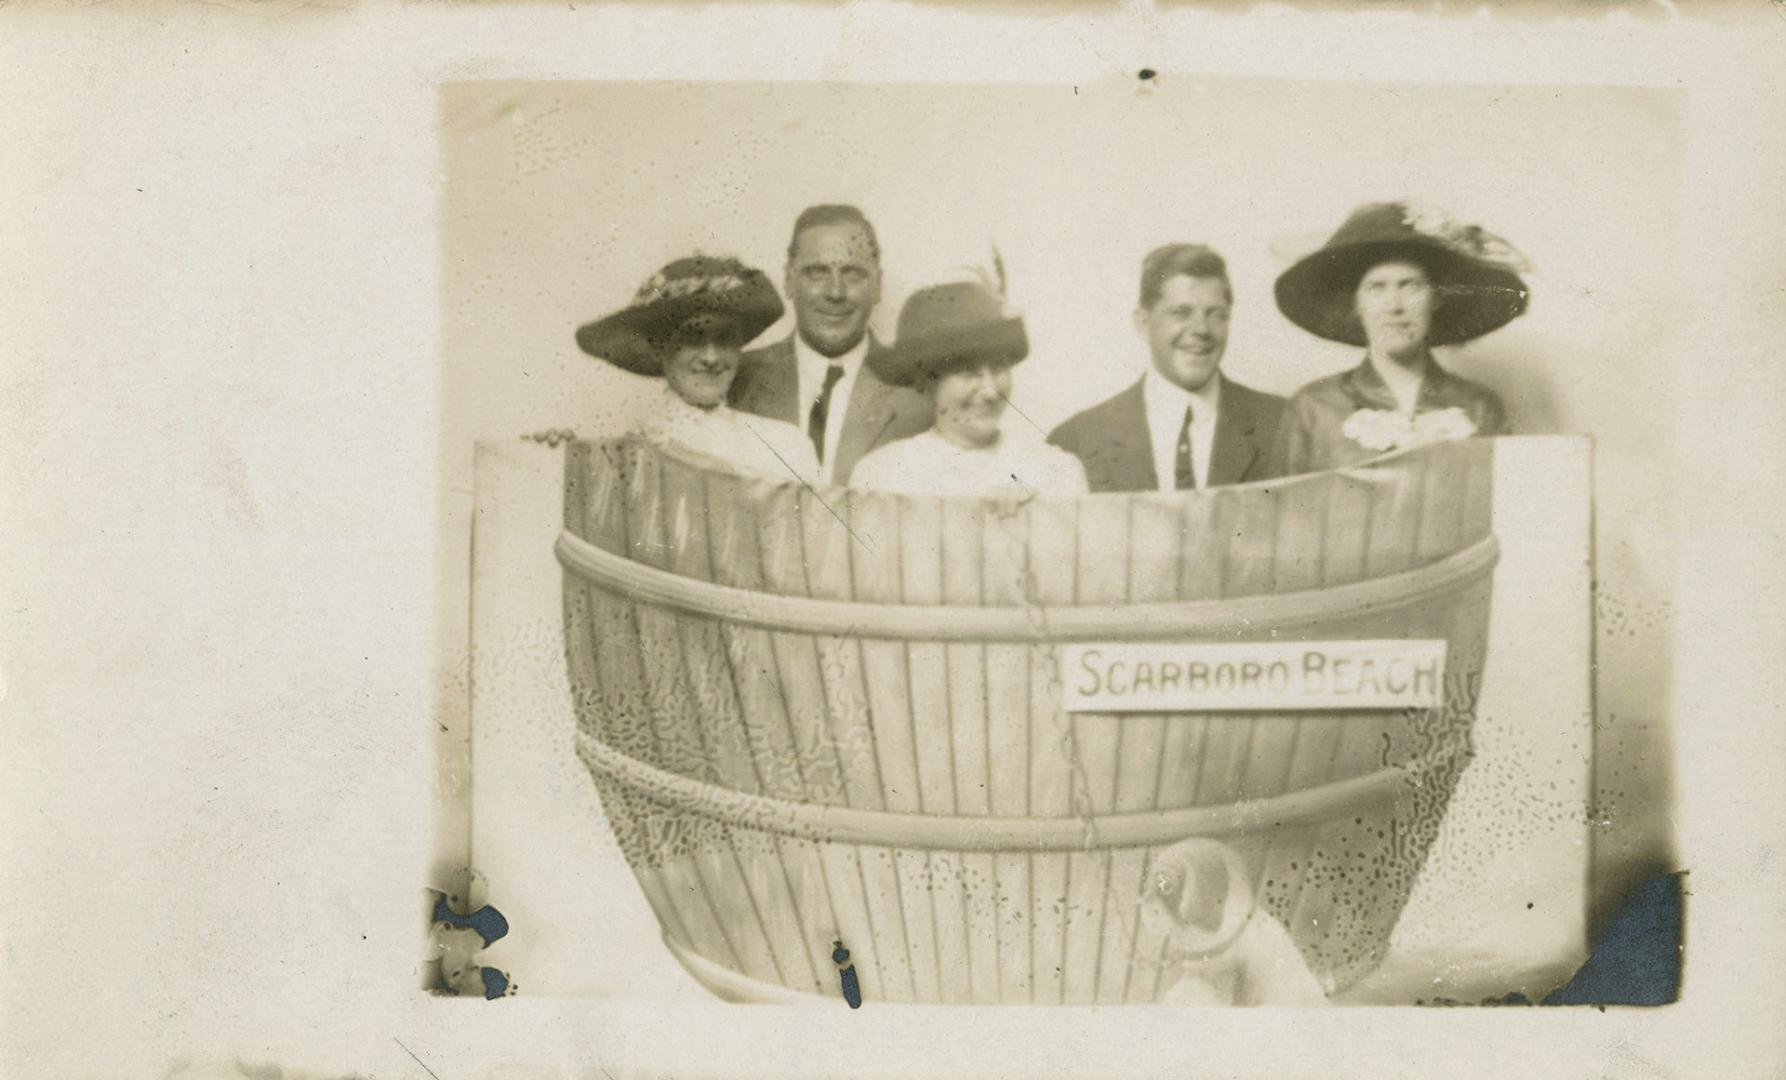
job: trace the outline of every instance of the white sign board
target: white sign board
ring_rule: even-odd
[[[1067,645],[1061,649],[1061,678],[1065,709],[1070,712],[1137,712],[1370,709],[1403,707],[1434,708],[1442,703],[1446,641],[1398,639],[1243,643],[1096,643]]]

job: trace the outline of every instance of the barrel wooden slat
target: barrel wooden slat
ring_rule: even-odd
[[[915,711],[905,642],[863,639],[860,647],[885,809],[913,815],[922,811],[922,794],[918,772]],[[850,548],[855,597],[875,603],[902,603],[901,497],[860,491],[852,497],[851,523],[863,543]],[[893,858],[909,952],[914,1001],[932,1004],[943,1000],[935,919],[927,885],[931,874],[926,854],[920,851],[894,851]]]
[[[1327,533],[1323,538],[1321,578],[1324,585],[1348,584],[1365,578],[1375,485],[1370,481],[1342,474],[1332,474],[1327,477]]]
[[[1221,597],[1228,545],[1226,536],[1219,533],[1218,508],[1226,507],[1226,500],[1217,491],[1181,500],[1177,595],[1182,600],[1207,600]],[[1231,718],[1203,713],[1180,714],[1169,721],[1160,762],[1161,774],[1159,807],[1197,806],[1201,797],[1201,780],[1212,724],[1231,731]],[[1169,989],[1168,942],[1161,940],[1153,957],[1162,981],[1157,990]]]
[[[667,770],[721,784],[737,783],[740,772],[754,774],[740,745],[722,751],[712,734],[716,689],[699,630],[686,616],[644,608],[638,610],[641,647],[646,657],[646,692]],[[692,828],[691,856],[700,886],[745,974],[780,983],[781,971],[768,940],[763,901],[750,888],[749,879],[729,837],[712,824],[684,819]],[[706,529],[697,519],[705,507],[690,505],[700,494],[685,466],[666,456],[653,454],[634,475],[629,500],[628,537],[639,560],[658,569],[672,569]],[[697,640],[692,651],[684,631]]]
[[[768,632],[798,762],[809,801],[842,805],[847,803],[843,761],[832,731],[820,677],[820,654],[814,637],[803,633]],[[798,489],[781,487],[762,494],[758,519],[761,572],[767,591],[784,595],[809,596]]]
[[[1087,834],[1087,851],[1069,856],[1068,876],[1067,961],[1063,975],[1063,993],[1068,1004],[1121,1001],[1127,971],[1103,962],[1112,909],[1121,900],[1109,891],[1112,852],[1098,849],[1096,835]],[[1129,548],[1127,515],[1110,506],[1090,506],[1079,516],[1076,597],[1077,604],[1120,602],[1127,597]],[[1074,741],[1078,762],[1074,777],[1074,813],[1082,815],[1111,813],[1116,807],[1116,779],[1121,718],[1116,714],[1078,713],[1073,716]]]
[[[640,879],[649,901],[669,915],[664,930],[683,944],[718,960],[734,956],[722,930],[699,893],[695,868],[687,859],[673,860],[667,838],[676,834],[672,817],[630,792],[619,799],[631,837],[617,833],[635,866],[643,868]],[[651,762],[661,761],[645,686],[636,606],[595,587],[583,587],[594,617],[589,638],[597,660],[596,681],[607,708],[600,735],[625,751]],[[645,462],[637,445],[592,446],[583,467],[591,479],[583,534],[610,551],[629,553],[626,494],[633,475]]]
[[[828,635],[817,638],[821,679],[832,729],[844,768],[845,787],[850,806],[875,810],[886,809],[859,641],[854,638]],[[798,498],[810,596],[838,600],[853,600],[852,548],[861,547],[866,557],[881,558],[880,539],[865,538],[848,522],[852,512],[847,495],[834,490],[822,493],[806,490]],[[903,897],[889,850],[859,846],[856,853],[878,960],[881,1001],[913,1002],[913,957],[907,941]]]
[[[1467,440],[1469,467],[1466,476],[1466,495],[1460,527],[1460,544],[1474,543],[1492,534],[1492,523],[1494,460],[1494,440],[1484,438]]]
[[[1244,712],[1208,714],[1203,745],[1203,759],[1194,790],[1194,806],[1222,805],[1243,799],[1278,794],[1274,787],[1282,781],[1282,770],[1267,768],[1253,747],[1262,729],[1268,739],[1287,744],[1290,733],[1289,722],[1274,716]],[[1267,489],[1244,488],[1213,491],[1211,498],[1216,501],[1212,544],[1226,549],[1218,583],[1208,595],[1227,597],[1258,595],[1275,591],[1277,513],[1280,499]],[[1262,862],[1263,843],[1234,841],[1248,865],[1257,868]]]
[[[1280,593],[1311,589],[1319,586],[1322,561],[1322,529],[1326,516],[1325,477],[1285,493],[1274,502],[1278,510],[1275,532],[1272,589]],[[1253,790],[1265,795],[1281,794],[1301,786],[1294,779],[1304,725],[1308,722],[1305,714],[1263,713],[1256,720],[1248,770]],[[1306,781],[1313,778],[1305,761],[1301,778]],[[1320,757],[1323,770],[1331,754]]]
[[[943,644],[931,642],[907,643],[920,805],[923,813],[952,815],[956,810],[948,656]],[[935,927],[938,971],[944,1001],[959,1003],[974,1000],[968,933],[967,902],[963,891],[961,855],[954,852],[929,852],[930,906]],[[941,504],[937,499],[907,499],[900,508],[901,587],[906,604],[933,605],[943,603],[943,524]]]
[[[807,786],[807,802],[848,805],[843,765],[830,723],[817,643],[809,634],[775,633],[770,635],[776,658],[776,669]],[[867,1000],[886,1000],[882,990],[880,961],[857,849],[852,845],[821,843],[816,848],[830,902],[835,938],[822,944],[846,943],[857,971],[861,992]],[[763,579],[769,591],[796,596],[809,596],[800,489],[783,485],[759,496],[759,542]]]
[[[1333,586],[1363,579],[1369,545],[1373,484],[1339,473],[1325,477],[1326,527],[1322,535],[1321,585]],[[1332,908],[1304,886],[1315,851],[1331,848],[1339,837],[1331,828],[1317,827],[1310,830],[1311,842],[1298,859],[1281,860],[1268,869],[1265,893],[1283,896],[1282,905],[1272,907],[1296,941],[1310,941],[1320,936],[1319,917]],[[1341,714],[1305,720],[1305,750],[1311,762],[1325,755],[1326,761],[1318,779],[1327,782],[1362,773],[1374,764],[1358,752],[1369,750],[1373,734],[1382,727],[1380,715]],[[1356,748],[1348,757],[1339,753],[1352,729],[1360,733],[1350,744]]]
[[[1070,721],[1062,707],[1057,648],[1040,642],[1030,648],[1031,684],[1028,812],[1035,817],[1071,817],[1074,753]],[[1066,964],[1066,907],[1069,855],[1052,853],[1030,855],[1033,1002],[1059,1005],[1064,999],[1064,972]],[[1029,560],[1036,599],[1046,606],[1073,604],[1076,590],[1078,501],[1036,501],[1027,504]]]
[[[1206,600],[1220,598],[1227,551],[1226,537],[1218,533],[1217,507],[1224,503],[1217,491],[1181,501],[1177,594],[1181,600]],[[1204,756],[1212,719],[1207,713],[1182,714],[1168,724],[1160,765],[1162,772],[1160,805],[1165,808],[1197,805]]]
[[[1274,786],[1278,793],[1306,789],[1326,782],[1344,718],[1327,713],[1298,713],[1291,716],[1262,718],[1253,743],[1254,773],[1267,773],[1273,762],[1261,759],[1274,753],[1284,775]],[[1276,591],[1285,592],[1316,588],[1322,584],[1325,526],[1332,507],[1333,477],[1329,475],[1297,485],[1284,493],[1276,544]],[[1309,857],[1315,830],[1299,827],[1274,834],[1259,861],[1260,872],[1254,883],[1255,894],[1274,918],[1287,919],[1294,896],[1292,884]]]
[[[986,645],[987,705],[987,743],[991,812],[996,816],[1027,816],[1029,812],[1031,665],[1027,644],[995,643]],[[1031,857],[1023,852],[994,855],[994,874],[997,885],[1000,987],[1001,1003],[1029,1002],[1033,988],[1032,963]],[[1026,516],[995,502],[981,504],[982,530],[982,602],[989,606],[1022,607],[1029,602],[1030,578]]]
[[[766,790],[746,727],[747,720],[726,634],[732,630],[709,620],[680,615],[685,660],[709,754],[725,787],[752,793]],[[782,984],[819,987],[819,968],[815,967],[782,854],[782,838],[740,829],[730,829],[725,837],[750,898]],[[711,535],[717,523],[721,535],[737,535],[730,519],[741,510],[725,491],[727,477],[666,459],[663,476],[669,527],[674,531],[668,546],[671,570],[704,581],[715,581]],[[720,874],[730,873],[721,859]]]
[[[764,790],[773,795],[807,799],[807,784],[781,687],[777,678],[774,644],[768,631],[733,623],[720,624],[728,646],[750,752]],[[712,476],[708,481],[708,501],[713,510],[708,531],[714,581],[730,586],[753,590],[764,589],[757,506],[750,484],[741,478]]]
[[[1357,479],[1336,478],[1343,491],[1330,507],[1325,574],[1330,585],[1349,579],[1357,566],[1360,579],[1404,570],[1415,562],[1425,480],[1424,454],[1414,459],[1361,468]],[[1340,819],[1319,828],[1308,859],[1296,860],[1289,872],[1300,879],[1297,898],[1288,924],[1296,940],[1309,942],[1319,966],[1330,971],[1359,962],[1356,957],[1345,959],[1345,953],[1359,937],[1358,905],[1350,900],[1348,884],[1339,875],[1353,855],[1374,840],[1375,820],[1366,825],[1352,819]],[[1365,774],[1384,765],[1384,734],[1392,734],[1398,719],[1392,712],[1349,713],[1343,720],[1328,775],[1336,779]],[[1391,626],[1390,636],[1424,636],[1424,631],[1408,622],[1419,612],[1405,612],[1353,623],[1357,636],[1369,637],[1380,627]],[[1369,510],[1364,530],[1348,528],[1358,517],[1359,489],[1368,491]],[[1334,987],[1343,979],[1329,975]]]
[[[990,815],[991,803],[987,685],[985,645],[952,642],[946,646],[956,804],[961,814]],[[999,914],[994,856],[983,853],[969,853],[962,856],[961,871],[967,906],[966,915],[973,1002],[996,1003],[1000,995]],[[978,503],[963,500],[942,501],[942,558],[943,603],[953,606],[976,606],[982,603],[983,528]]]
[[[749,747],[740,707],[718,626],[714,621],[678,613],[670,616],[681,640],[680,650],[697,728],[704,742],[706,758],[719,784],[726,787],[755,794],[763,790]],[[663,567],[683,576],[708,581],[713,579],[708,543],[709,511],[703,474],[668,456],[662,461],[662,479],[666,561]]]
[[[714,651],[724,677],[715,712],[707,715],[717,732],[735,731],[736,746],[727,752],[743,754],[742,772],[764,793],[804,796],[779,691],[764,677],[774,662],[765,634],[748,628],[700,620],[708,639],[700,644]],[[732,838],[764,920],[771,947],[786,984],[824,993],[830,968],[827,946],[830,939],[807,930],[805,919],[812,913],[829,912],[829,898],[815,854],[781,836],[753,835],[736,829]],[[702,579],[730,584],[743,575],[760,579],[754,503],[738,494],[745,481],[727,473],[697,473],[706,532],[688,543],[677,570]],[[754,842],[740,846],[746,836]]]
[[[1158,809],[1194,798],[1195,772],[1165,772],[1168,725],[1182,723],[1184,719],[1163,714],[1128,713],[1121,720],[1117,792],[1118,810]],[[1176,598],[1184,562],[1182,512],[1174,501],[1158,497],[1136,497],[1130,504],[1128,543],[1130,547],[1128,600],[1136,603]],[[1124,998],[1144,1002],[1155,1000],[1160,988],[1159,959],[1165,940],[1139,920],[1139,901],[1143,891],[1150,854],[1142,849],[1118,852],[1112,859],[1110,902],[1118,907],[1118,939],[1127,939],[1122,964],[1129,970]],[[1106,963],[1112,961],[1107,939]]]
[[[790,722],[771,635],[759,629],[727,623],[722,628],[755,765],[765,791],[773,796],[808,801],[811,797]],[[815,992],[835,996],[840,992],[831,957],[833,943],[841,937],[824,867],[813,844],[786,838],[776,840],[793,905],[793,913]],[[714,512],[710,518],[709,541],[715,581],[756,591],[764,588],[755,484],[738,478],[714,475],[708,478],[708,501]],[[784,971],[799,970],[784,960]]]
[[[639,644],[643,654],[646,690],[661,766],[671,772],[703,780],[712,779],[715,769],[708,759],[705,741],[682,660],[679,627],[673,614],[652,606],[635,607]],[[663,519],[665,515],[661,454],[641,453],[628,475],[627,542],[635,560],[655,568],[664,568],[668,562]]]
[[[631,727],[635,735],[648,732],[638,716],[629,724],[626,700],[616,692],[623,683],[624,658],[615,651],[633,635],[631,616],[617,600],[567,576],[564,592],[568,674],[579,727],[605,739],[614,739],[616,729]],[[602,459],[599,465],[594,455],[601,452],[591,444],[579,442],[567,447],[564,527],[617,550],[624,547],[624,523],[613,516],[624,505],[612,496],[618,480],[617,470]],[[595,781],[613,832],[663,930],[686,947],[693,943],[663,883],[659,869],[641,855],[635,839],[639,829],[637,799],[610,782]],[[636,737],[625,744],[643,759],[651,753]],[[614,642],[604,650],[596,646],[603,639]],[[602,527],[591,529],[592,516]]]
[[[1271,560],[1275,541],[1269,531],[1262,538],[1257,530],[1275,528],[1270,493],[1259,489],[1229,489],[1212,492],[1210,496],[1217,504],[1214,510],[1214,534],[1226,551],[1218,594],[1224,597],[1270,592],[1275,573]],[[1214,805],[1237,801],[1245,789],[1255,717],[1250,714],[1214,713],[1210,715],[1194,805]]]
[[[669,767],[660,745],[644,669],[645,643],[640,630],[642,612],[624,600],[591,588],[586,591],[597,619],[590,632],[596,653],[597,681],[612,709],[600,735],[620,750],[661,767]],[[620,803],[631,808],[631,858],[650,871],[639,876],[647,895],[675,915],[664,927],[695,951],[716,961],[741,968],[742,963],[704,895],[698,870],[687,855],[679,856],[672,846],[684,823],[635,796]],[[633,443],[595,448],[604,456],[589,469],[593,477],[584,533],[592,542],[612,551],[631,552],[630,495],[642,474],[655,471],[655,458]]]
[[[844,771],[845,790],[851,806],[883,810],[885,805],[858,639],[839,635],[819,635],[816,639],[828,720]],[[867,544],[847,521],[850,509],[842,492],[800,493],[799,503],[809,596],[837,600],[854,600],[851,546]]]
[[[1427,463],[1421,494],[1420,528],[1415,537],[1415,558],[1422,563],[1433,561],[1456,550],[1464,524],[1464,510],[1469,493],[1469,475],[1473,458],[1471,444],[1465,440],[1438,444],[1428,449],[1425,455]]]
[[[1378,577],[1408,569],[1416,560],[1415,548],[1422,526],[1423,507],[1421,503],[1430,455],[1424,453],[1404,457],[1391,464],[1372,467],[1370,471],[1379,475],[1379,485],[1373,498],[1369,548],[1366,561],[1366,576]]]
[[[1201,598],[1223,597],[1231,545],[1240,506],[1233,490],[1215,489],[1187,503],[1184,512],[1188,542],[1201,537],[1204,545],[1199,558],[1181,572],[1181,589],[1194,589]],[[1244,765],[1245,735],[1244,718],[1228,714],[1204,714],[1199,750],[1194,760],[1198,776],[1184,785],[1195,806],[1222,801],[1223,777],[1236,776]]]
[[[1452,644],[1453,655],[1448,676],[1455,684],[1455,695],[1452,687],[1446,687],[1448,696],[1456,696],[1468,707],[1471,721],[1484,672],[1488,634],[1491,621],[1491,581],[1486,578],[1469,586],[1449,609],[1448,636]],[[1464,483],[1466,494],[1460,513],[1459,544],[1474,543],[1489,535],[1493,501],[1494,441],[1487,439],[1472,439],[1463,444],[1467,464]]]
[[[677,723],[692,725],[701,744],[706,776],[724,786],[748,790],[760,789],[742,730],[735,694],[716,628],[710,622],[681,614],[666,614],[664,622],[677,636],[664,646],[675,651],[663,661],[668,678],[681,677],[676,694],[652,699],[673,710]],[[708,899],[733,947],[751,970],[785,983],[782,960],[774,948],[776,909],[791,905],[777,859],[770,878],[761,853],[754,861],[738,850],[739,831],[701,826],[692,855]],[[643,517],[647,530],[639,549],[653,565],[687,576],[707,577],[705,492],[700,473],[670,455],[659,458],[657,513]]]

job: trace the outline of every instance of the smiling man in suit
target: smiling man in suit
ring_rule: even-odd
[[[1220,375],[1233,297],[1223,258],[1208,246],[1173,243],[1150,252],[1142,266],[1139,305],[1133,317],[1137,331],[1150,348],[1151,364],[1141,380],[1112,398],[1077,414],[1056,428],[1048,440],[1082,459],[1091,491],[1170,491],[1234,484],[1270,476],[1268,455],[1284,405],[1283,398],[1253,390]]]
[[[730,392],[730,404],[739,410],[794,423],[807,432],[821,461],[823,482],[845,485],[856,462],[873,448],[928,430],[933,419],[928,401],[910,388],[892,386],[880,378],[866,361],[882,349],[868,329],[869,317],[881,298],[880,250],[873,227],[858,208],[842,205],[821,205],[808,208],[796,220],[790,242],[784,286],[796,316],[796,330],[783,341],[746,353]]]

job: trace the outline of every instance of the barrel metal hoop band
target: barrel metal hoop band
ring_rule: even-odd
[[[611,553],[567,531],[561,533],[554,550],[564,567],[593,585],[632,601],[770,630],[894,640],[993,642],[1157,639],[1185,635],[1254,635],[1274,629],[1356,617],[1413,605],[1461,588],[1490,571],[1499,556],[1493,535],[1429,564],[1377,578],[1308,590],[1217,599],[1044,607],[1040,622],[1024,607],[926,606],[818,599],[753,591],[678,575]]]
[[[1403,766],[1390,766],[1365,775],[1279,795],[1221,805],[1059,818],[907,814],[797,801],[734,790],[663,770],[623,753],[580,731],[576,738],[578,754],[591,770],[656,803],[732,825],[795,838],[906,849],[969,852],[1060,852],[1110,848],[1139,848],[1173,843],[1192,836],[1255,835],[1317,822],[1393,799],[1415,773],[1438,766],[1459,751],[1445,747]]]

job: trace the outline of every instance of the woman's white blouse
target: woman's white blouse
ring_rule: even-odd
[[[909,494],[952,496],[977,496],[1019,494],[1070,496],[1085,494],[1089,489],[1079,458],[1036,437],[1023,439],[1005,431],[993,446],[983,449],[963,449],[945,439],[933,428],[918,435],[887,444],[864,456],[851,473],[850,486]]]
[[[635,428],[636,433],[656,444],[672,446],[708,459],[732,471],[815,486],[820,482],[820,468],[812,444],[801,430],[788,422],[740,412],[723,404],[707,410],[688,404],[669,387],[655,409],[648,409]]]

